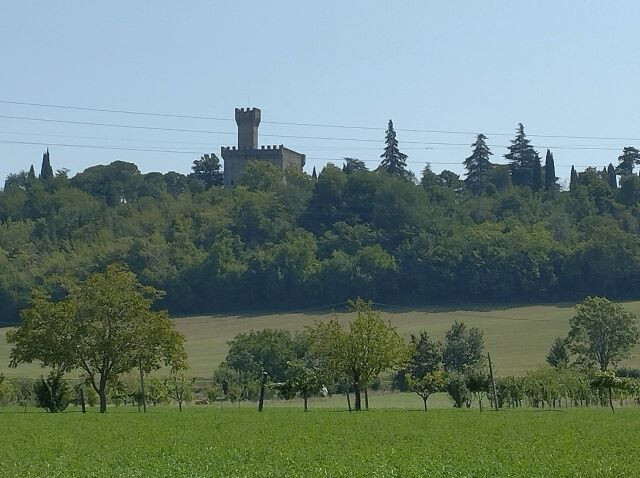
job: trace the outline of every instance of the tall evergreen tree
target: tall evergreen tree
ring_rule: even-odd
[[[492,153],[486,143],[486,136],[483,134],[478,134],[476,141],[472,144],[473,150],[472,155],[465,159],[464,165],[467,170],[465,182],[466,186],[472,193],[477,194],[483,193],[488,183],[489,175],[492,165],[490,161],[490,157]]]
[[[317,175],[316,168],[314,165],[312,172],[312,180],[317,181]]]
[[[617,188],[617,181],[616,174],[614,166],[610,163],[607,168],[607,172],[608,182],[611,189],[613,190]]]
[[[27,177],[30,180],[36,179],[35,172],[34,168],[33,163],[30,167]]]
[[[574,166],[572,165],[571,169],[570,180],[570,185],[569,187],[570,191],[574,191],[577,189],[578,183],[578,176]]]
[[[381,155],[382,160],[378,169],[392,175],[406,179],[411,179],[412,175],[410,171],[407,168],[406,163],[407,155],[399,151],[398,144],[396,137],[396,133],[393,126],[392,120],[389,120],[386,132],[385,146],[384,151]]]
[[[50,157],[48,147],[43,156],[40,175],[40,179],[46,180],[52,178],[53,178],[53,171],[50,162]]]
[[[549,149],[547,149],[545,160],[545,165],[544,169],[545,173],[545,190],[549,191],[557,189],[557,182],[558,178],[556,176],[554,159],[553,155]]]
[[[633,147],[625,147],[622,154],[618,158],[619,164],[616,170],[617,174],[624,176],[632,175],[635,165],[640,164],[640,152],[637,148]]]
[[[526,137],[523,126],[520,122],[517,129],[516,136],[509,148],[509,152],[504,157],[509,161],[511,170],[513,185],[528,186],[535,189],[534,180],[534,172],[540,165],[540,157],[530,144],[530,142]]]

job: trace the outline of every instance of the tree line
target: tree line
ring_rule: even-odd
[[[465,164],[468,173],[464,179],[448,170],[436,175],[428,166],[417,181],[408,169],[391,122],[379,168],[370,172],[358,158],[346,158],[343,167],[328,164],[315,178],[298,171],[280,171],[264,161],[249,164],[232,189],[223,189],[219,159],[213,154],[197,159],[189,176],[174,172],[142,174],[134,164],[120,161],[91,167],[69,178],[66,169],[53,170],[51,157],[47,151],[38,176],[33,169],[8,176],[0,196],[0,322],[15,322],[36,287],[52,297],[62,297],[64,284],[77,282],[115,262],[126,264],[145,283],[167,292],[156,304],[172,313],[198,313],[253,309],[292,309],[326,305],[357,297],[398,304],[426,304],[462,302],[574,301],[591,294],[619,299],[635,297],[640,283],[640,224],[639,220],[640,178],[633,171],[640,157],[634,147],[625,148],[616,167],[573,172],[569,191],[560,190],[555,173],[553,153],[547,151],[544,166],[520,126],[507,155],[508,165],[493,164],[485,135],[479,135]]]
[[[626,373],[627,378],[621,378],[609,370],[627,357],[640,338],[637,317],[605,298],[589,297],[577,305],[567,338],[559,338],[552,344],[546,360],[553,369],[534,371],[523,377],[493,378],[491,363],[487,369],[483,332],[456,321],[447,332],[443,343],[433,340],[426,331],[411,336],[408,344],[392,324],[384,321],[371,302],[359,298],[348,303],[356,318],[344,325],[336,319],[316,323],[298,332],[268,329],[239,334],[230,342],[227,356],[212,376],[219,389],[208,389],[208,397],[220,397],[235,402],[259,397],[261,408],[266,387],[274,394],[286,399],[301,396],[307,411],[309,397],[344,392],[349,410],[369,409],[369,391],[384,374],[393,377],[394,388],[413,391],[421,398],[426,412],[428,399],[433,393],[447,391],[456,407],[470,406],[474,400],[482,411],[483,398],[489,393],[493,406],[521,406],[525,396],[534,407],[563,399],[590,403],[607,391],[612,410],[614,394],[640,394],[636,374]],[[52,412],[64,411],[70,400],[70,391],[64,375],[79,371],[83,379],[72,389],[84,412],[85,402],[98,401],[101,412],[106,412],[108,401],[118,404],[130,397],[146,410],[147,399],[159,404],[171,397],[180,407],[193,396],[195,379],[187,375],[188,365],[183,336],[177,332],[165,311],[153,311],[151,305],[162,294],[152,287],[142,285],[134,274],[122,265],[113,264],[83,281],[69,286],[63,299],[55,299],[35,291],[29,307],[21,312],[21,325],[7,333],[7,342],[11,345],[10,366],[34,362],[51,369],[50,377],[34,382],[32,390],[23,380],[13,384],[0,375],[0,401],[9,396],[22,403],[35,399],[38,405]],[[145,381],[145,377],[164,366],[169,373],[163,380]],[[133,390],[126,377],[139,372],[138,390]]]

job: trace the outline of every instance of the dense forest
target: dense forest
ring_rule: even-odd
[[[464,179],[448,170],[436,175],[427,165],[419,179],[408,171],[390,122],[380,167],[370,172],[358,159],[346,158],[342,168],[329,164],[317,176],[295,171],[280,172],[268,163],[250,162],[233,189],[223,189],[218,157],[208,154],[195,161],[190,175],[173,172],[142,174],[134,164],[120,161],[91,167],[70,178],[65,169],[54,172],[47,151],[39,175],[32,169],[8,176],[0,196],[0,322],[14,322],[36,287],[55,297],[62,295],[65,287],[114,262],[126,263],[141,281],[167,292],[160,305],[175,314],[257,309],[293,309],[335,303],[358,296],[392,304],[417,304],[576,300],[593,293],[619,299],[637,297],[640,283],[640,179],[633,171],[640,158],[637,148],[624,148],[616,163],[603,170],[591,168],[579,173],[572,169],[570,188],[564,192],[558,185],[551,152],[547,151],[544,163],[529,143],[520,124],[503,166],[492,163],[484,135],[479,134],[465,163],[467,173]]]

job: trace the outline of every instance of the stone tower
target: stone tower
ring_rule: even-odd
[[[238,149],[256,149],[258,146],[258,129],[261,119],[261,110],[258,108],[253,108],[241,109],[235,108],[235,118],[238,128]]]
[[[238,147],[222,147],[221,152],[224,162],[224,183],[226,188],[234,185],[237,178],[248,161],[266,161],[272,164],[282,171],[292,167],[300,170],[304,167],[306,159],[305,155],[296,152],[281,145],[258,146],[258,130],[261,119],[261,110],[257,108],[235,108],[235,118],[238,128]]]

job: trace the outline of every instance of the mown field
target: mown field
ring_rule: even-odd
[[[358,413],[330,410],[301,411],[286,409],[268,409],[261,415],[254,410],[206,407],[191,407],[181,414],[170,408],[153,409],[148,415],[126,409],[112,410],[107,414],[67,412],[55,415],[38,412],[22,413],[3,409],[0,414],[3,430],[0,451],[0,477],[38,478],[259,477],[331,476],[336,477],[623,477],[640,476],[640,449],[636,444],[640,428],[640,409],[630,408],[612,413],[606,409],[573,409],[560,411],[514,410],[481,413],[476,410],[438,410],[429,412],[380,410]]]
[[[384,310],[383,317],[393,323],[405,337],[424,329],[440,340],[455,320],[463,321],[469,325],[481,328],[485,334],[486,347],[491,353],[497,375],[518,374],[543,364],[550,345],[555,337],[567,335],[569,318],[573,315],[573,304],[503,307],[432,309],[417,309],[389,308]],[[351,313],[328,311],[319,312],[217,316],[195,316],[174,319],[178,329],[185,335],[192,375],[200,377],[211,377],[213,371],[226,355],[228,341],[241,332],[266,328],[300,329],[315,322],[336,318],[345,324],[354,317]],[[0,329],[0,371],[8,376],[21,376],[36,377],[42,374],[42,369],[36,365],[22,365],[17,369],[8,369],[9,348],[5,341],[5,329]],[[633,357],[626,364],[640,367],[640,347],[636,347]],[[640,301],[624,303],[628,310],[640,315]]]

